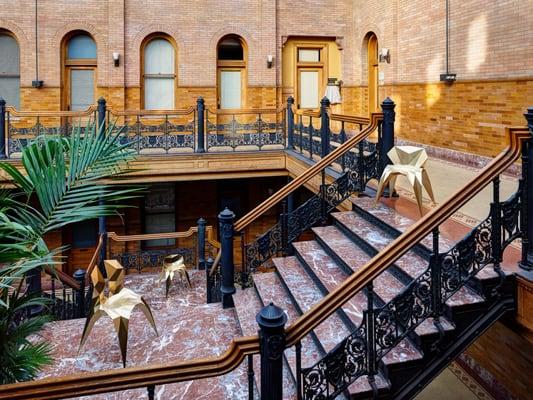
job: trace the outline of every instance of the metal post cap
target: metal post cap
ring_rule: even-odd
[[[232,219],[236,216],[235,215],[227,206],[223,211],[219,213],[218,217],[224,219]]]
[[[293,96],[289,96],[287,99],[287,102],[291,104],[294,104],[294,100],[295,101]]]
[[[86,272],[84,269],[77,269],[73,274],[74,279],[79,280],[81,280],[85,278]]]
[[[202,98],[201,96],[197,98],[197,102],[200,103],[204,103],[204,101],[203,96]]]
[[[198,225],[205,225],[207,223],[205,219],[201,217],[201,218],[198,219],[197,222]]]
[[[328,107],[330,105],[330,101],[325,95],[321,100],[320,102],[322,106]]]
[[[383,106],[394,106],[395,104],[393,100],[389,97],[387,97],[387,98],[383,100],[382,105]]]
[[[262,308],[260,312],[256,315],[256,320],[260,327],[275,328],[284,326],[287,321],[287,317],[284,310],[270,302],[270,304]]]

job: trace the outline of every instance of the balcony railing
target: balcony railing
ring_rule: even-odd
[[[224,110],[206,110],[203,98],[197,98],[197,104],[186,109],[168,110],[117,110],[106,106],[106,99],[100,98],[98,103],[83,111],[19,111],[12,107],[6,107],[4,101],[0,98],[0,158],[19,158],[23,148],[29,141],[42,134],[68,136],[74,125],[84,127],[91,123],[96,123],[100,126],[111,126],[121,130],[121,139],[122,143],[133,142],[133,148],[141,155],[173,155],[210,152],[279,150],[286,148],[287,134],[286,107],[279,108]]]

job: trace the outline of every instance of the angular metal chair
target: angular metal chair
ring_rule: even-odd
[[[135,307],[139,306],[158,336],[156,325],[151,311],[148,305],[142,297],[131,290],[124,287],[124,269],[117,260],[104,260],[108,282],[109,297],[105,293],[105,280],[102,274],[98,268],[94,268],[91,274],[91,278],[93,285],[92,305],[86,320],[78,351],[82,348],[95,323],[102,315],[107,314],[113,321],[118,336],[123,364],[125,368],[126,360],[129,320]]]
[[[179,275],[181,280],[186,280],[190,288],[192,287],[190,279],[186,267],[184,263],[184,257],[180,255],[176,254],[172,254],[165,257],[163,263],[162,271],[158,282],[165,282],[166,289],[165,294],[167,298],[171,283],[175,273]]]
[[[426,151],[422,148],[411,146],[394,146],[387,154],[389,158],[393,163],[392,165],[387,165],[382,175],[378,185],[375,201],[376,205],[388,183],[390,193],[394,192],[396,180],[399,175],[405,176],[413,188],[413,189],[421,216],[423,214],[422,201],[422,186],[424,187],[432,202],[435,203],[435,199],[429,177],[425,168],[425,164],[428,158]]]

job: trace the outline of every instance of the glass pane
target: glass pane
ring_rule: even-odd
[[[96,59],[97,57],[96,45],[94,41],[90,36],[86,35],[76,35],[69,40],[67,52],[67,59]]]
[[[300,108],[319,108],[319,71],[300,71]]]
[[[238,38],[231,37],[223,39],[219,44],[218,47],[218,60],[244,60],[244,55],[243,48],[241,42]]]
[[[320,60],[320,50],[318,49],[299,49],[298,52],[298,61],[303,62],[319,62]]]
[[[0,97],[4,99],[7,105],[13,106],[18,109],[20,108],[20,78],[16,77],[0,77]]]
[[[220,88],[220,107],[223,109],[237,109],[241,108],[241,71],[221,71],[220,82],[221,87]]]
[[[174,59],[174,48],[166,39],[154,39],[147,44],[144,55],[145,59],[144,72],[146,74],[175,74]]]
[[[19,55],[19,49],[17,41],[11,36],[3,34],[0,34],[0,75],[4,74],[15,75],[19,75],[19,66],[20,62]]]
[[[175,213],[165,213],[163,214],[147,214],[145,217],[145,221],[146,233],[162,233],[175,232]],[[170,246],[175,245],[175,239],[157,239],[153,240],[148,240],[144,243],[146,247],[163,246]]]
[[[71,84],[70,93],[70,109],[73,111],[77,111],[84,110],[94,103],[94,70],[90,69],[72,69],[70,72],[70,86]]]
[[[98,220],[89,220],[82,222],[76,223],[72,225],[72,248],[84,248],[95,247],[96,245],[98,233]]]
[[[144,105],[146,110],[169,110],[174,108],[174,78],[145,78],[144,85]]]

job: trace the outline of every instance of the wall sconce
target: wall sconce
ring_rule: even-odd
[[[273,56],[269,54],[267,57],[267,68],[272,68],[273,64]]]
[[[390,50],[387,48],[381,48],[379,52],[379,62],[384,63],[384,62],[389,63],[390,63]]]
[[[342,83],[342,81],[338,80],[335,78],[328,78],[328,83],[326,87],[325,95],[328,99],[329,100],[331,105],[336,104],[342,103],[342,99],[340,93],[340,87]]]
[[[121,55],[117,52],[113,52],[113,55],[112,53],[113,58],[114,66],[117,67],[119,66],[120,56]]]

